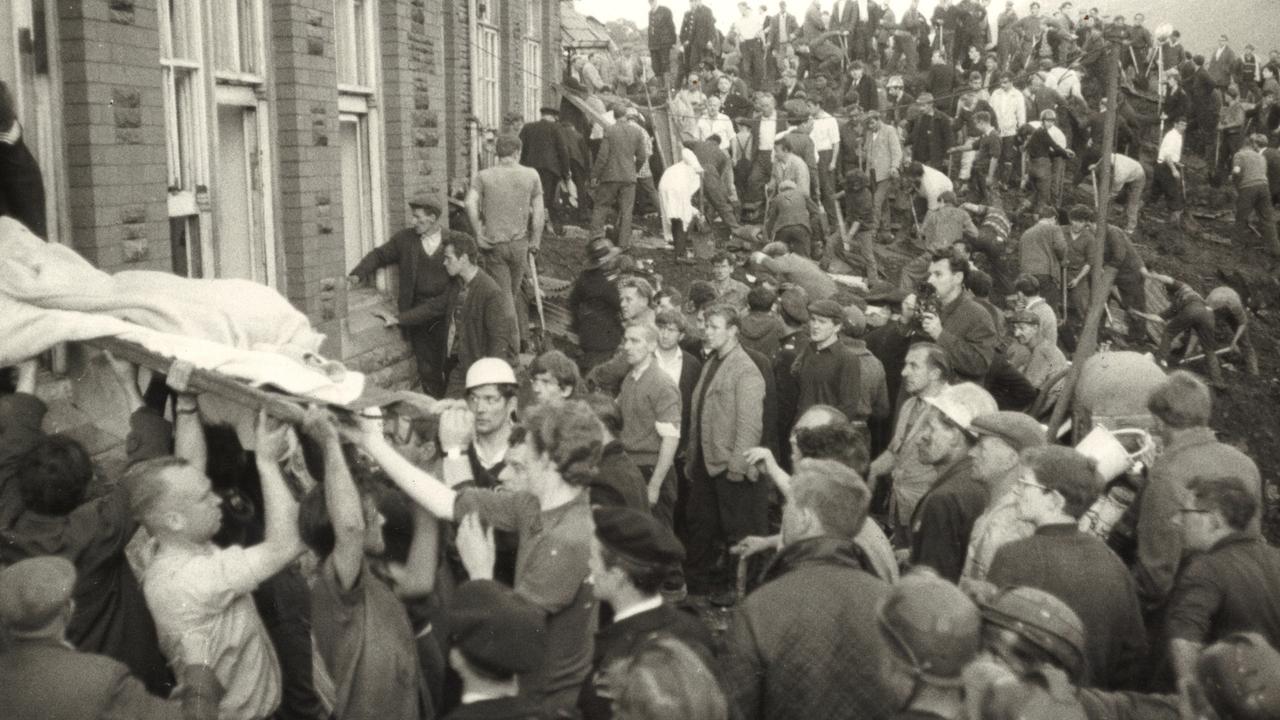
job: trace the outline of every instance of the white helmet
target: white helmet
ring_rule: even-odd
[[[487,357],[474,361],[467,371],[465,379],[465,388],[469,390],[479,386],[494,384],[506,384],[513,385],[517,384],[513,369],[507,362],[499,358]]]
[[[926,398],[927,402],[937,409],[948,419],[967,432],[971,432],[971,423],[973,418],[998,411],[995,401],[989,392],[974,383],[966,382],[946,387],[937,397]]]

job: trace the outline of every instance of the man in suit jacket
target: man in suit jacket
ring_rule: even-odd
[[[711,350],[694,391],[690,419],[689,449],[686,470],[691,482],[687,508],[689,553],[686,572],[691,592],[722,594],[731,587],[732,577],[722,569],[734,566],[724,557],[725,549],[748,535],[763,535],[767,530],[768,484],[748,475],[745,451],[761,443],[763,419],[761,409],[765,399],[765,382],[757,366],[738,341],[739,316],[735,308],[718,304],[705,312],[706,345]]]
[[[1236,74],[1238,65],[1237,56],[1229,45],[1228,36],[1222,35],[1219,39],[1219,45],[1210,57],[1207,64],[1207,71],[1215,87],[1225,90]]]
[[[491,277],[482,271],[477,263],[479,252],[476,242],[468,235],[457,233],[445,239],[443,245],[444,266],[453,279],[449,290],[447,312],[449,327],[447,341],[449,366],[447,397],[457,398],[464,397],[464,378],[472,363],[481,358],[494,357],[513,362],[517,351],[516,321],[509,302],[503,291]]]
[[[678,40],[685,46],[682,64],[681,82],[690,74],[701,71],[704,60],[715,60],[719,53],[716,43],[718,35],[712,10],[699,0],[690,0],[689,8],[683,19]]]
[[[776,80],[779,75],[779,67],[777,59],[784,51],[786,47],[798,39],[800,27],[794,15],[788,12],[785,0],[780,0],[778,4],[778,13],[770,18],[766,32],[766,80],[771,81]]]
[[[440,227],[441,208],[430,195],[420,194],[409,201],[414,226],[399,231],[385,244],[374,249],[349,273],[351,284],[367,284],[376,270],[393,265],[399,268],[397,300],[399,317],[387,322],[399,326],[414,354],[422,390],[427,395],[437,398],[443,397],[446,389],[445,380],[446,339],[448,330],[447,308],[450,278],[444,263],[443,241],[450,237],[464,234]]]
[[[555,204],[558,184],[571,175],[569,150],[558,125],[559,109],[547,106],[540,109],[540,121],[523,125],[520,131],[521,149],[520,164],[534,169],[538,172],[543,192],[543,202],[547,219],[556,225]]]
[[[184,703],[149,695],[142,682],[131,676],[125,665],[107,657],[75,650],[65,639],[66,626],[73,613],[72,592],[76,582],[76,569],[70,561],[58,556],[42,556],[21,560],[0,572],[0,630],[10,639],[0,656],[0,718],[79,718],[126,717],[144,720],[164,720],[183,717]],[[217,712],[217,683],[210,686],[190,689],[186,710],[194,712],[201,703]]]
[[[885,207],[889,199],[894,181],[897,177],[903,160],[903,151],[897,128],[883,120],[878,112],[871,112],[866,115],[866,129],[864,136],[863,157],[873,195],[873,232],[887,225],[886,221]]]
[[[605,222],[610,209],[616,208],[618,213],[618,231],[617,246],[625,249],[630,245],[632,217],[638,171],[650,155],[645,132],[633,123],[625,121],[627,104],[619,101],[612,109],[616,122],[604,130],[604,136],[592,170],[592,181],[595,186],[593,194],[593,210],[590,229],[591,238],[603,237]]]
[[[654,74],[662,80],[664,88],[669,86],[670,57],[672,49],[678,40],[671,11],[656,0],[649,0],[648,45]]]

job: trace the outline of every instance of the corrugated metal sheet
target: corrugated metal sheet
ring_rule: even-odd
[[[574,9],[572,2],[560,2],[561,19],[562,45],[565,49],[581,50],[586,49],[609,49],[611,42],[611,38],[601,22],[591,17],[585,17]]]

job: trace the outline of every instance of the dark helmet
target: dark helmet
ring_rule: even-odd
[[[981,650],[981,618],[977,606],[955,585],[929,573],[920,573],[904,576],[881,603],[877,615],[879,629],[896,657],[910,667],[917,678],[934,685],[955,686],[961,684],[961,671]]]
[[[981,611],[984,622],[1013,632],[1051,657],[1075,680],[1083,676],[1086,662],[1084,626],[1077,614],[1061,600],[1052,594],[1031,587],[1015,587],[1002,592],[986,602]]]

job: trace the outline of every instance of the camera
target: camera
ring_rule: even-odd
[[[926,314],[933,314],[940,317],[941,313],[941,302],[934,287],[928,281],[923,281],[916,286],[916,295],[917,299],[916,312],[912,324],[913,328],[923,333],[923,319]]]

